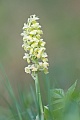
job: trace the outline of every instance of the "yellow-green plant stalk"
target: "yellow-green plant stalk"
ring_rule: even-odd
[[[23,29],[23,33],[21,33],[21,36],[23,36],[23,43],[22,47],[24,48],[25,52],[25,54],[23,58],[24,59],[27,61],[28,65],[29,66],[25,67],[25,72],[31,74],[31,75],[35,81],[36,93],[37,100],[38,104],[39,112],[38,110],[39,114],[39,118],[43,113],[43,109],[42,104],[40,91],[38,77],[38,72],[43,71],[44,71],[45,74],[49,73],[48,72],[48,67],[49,65],[48,60],[47,56],[48,57],[47,53],[44,51],[46,50],[45,45],[46,44],[41,37],[42,33],[43,35],[43,30],[42,32],[41,27],[37,21],[38,20],[39,20],[38,16],[37,18],[36,15],[31,15],[30,18],[29,17],[27,23],[24,23]],[[40,119],[41,120],[44,118]]]

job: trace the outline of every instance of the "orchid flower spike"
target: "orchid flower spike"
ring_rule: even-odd
[[[22,47],[24,48],[25,52],[23,59],[25,59],[29,65],[26,67],[25,68],[25,72],[31,74],[31,75],[35,80],[35,77],[36,73],[40,71],[44,71],[45,74],[49,73],[48,72],[48,67],[49,65],[48,60],[47,56],[48,57],[47,53],[44,51],[46,50],[45,45],[46,44],[41,37],[42,33],[43,35],[43,30],[42,32],[41,27],[37,21],[38,20],[39,20],[38,16],[37,18],[36,15],[31,15],[29,19],[28,17],[27,23],[24,23],[23,29],[23,33],[21,33],[21,36],[23,36],[23,43]]]

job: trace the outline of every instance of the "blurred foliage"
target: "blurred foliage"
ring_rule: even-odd
[[[23,89],[20,84],[17,85],[17,89],[16,93],[14,90],[11,84],[6,75],[5,76],[5,81],[2,80],[4,79],[0,79],[0,81],[4,87],[7,93],[7,98],[3,95],[1,91],[0,92],[0,101],[1,101],[1,98],[5,104],[6,105],[2,105],[2,103],[0,102],[0,120],[40,120],[36,118],[38,112],[37,109],[37,104],[35,92],[33,88],[31,86],[30,89],[27,91],[26,83]],[[80,118],[80,90],[79,92],[74,88],[76,88],[77,80],[66,92],[62,89],[56,88],[50,89],[49,86],[48,82],[47,84],[47,92],[46,90],[47,96],[45,96],[45,99],[48,99],[47,104],[48,105],[44,105],[43,103],[44,109],[44,120],[71,120],[71,119],[75,120],[79,120]],[[17,91],[17,95],[16,94]],[[41,120],[43,119],[39,119]],[[46,80],[47,82],[47,79]]]
[[[71,120],[71,119],[75,120],[79,120],[80,118],[80,92],[74,92],[76,85],[77,81],[67,90],[66,94],[63,89],[51,89],[50,92],[50,99],[51,99],[49,104],[47,105],[49,106],[44,106],[44,112],[45,120],[52,120],[50,119],[55,120]]]

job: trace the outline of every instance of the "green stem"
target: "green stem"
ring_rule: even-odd
[[[43,113],[43,109],[41,97],[40,89],[38,77],[38,74],[36,74],[35,84],[36,92],[37,102],[38,110],[38,114],[39,120],[44,120]]]

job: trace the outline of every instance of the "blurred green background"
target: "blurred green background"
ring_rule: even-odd
[[[44,31],[43,37],[46,42],[46,46],[49,59],[49,65],[50,63],[49,70],[49,75],[50,81],[52,86],[60,87],[66,89],[77,79],[78,79],[78,87],[80,83],[80,32],[80,1],[78,0],[0,0],[0,62],[3,66],[5,70],[8,77],[12,83],[15,89],[19,81],[24,87],[25,82],[25,80],[28,87],[31,83],[34,84],[34,82],[30,75],[29,75],[24,72],[24,67],[28,65],[27,64],[22,58],[24,54],[24,51],[21,46],[22,46],[22,38],[20,35],[22,31],[23,23],[26,22],[28,17],[33,14],[36,14],[40,19],[39,21],[42,27],[43,33]],[[40,77],[42,87],[43,85],[44,76],[41,72]]]

